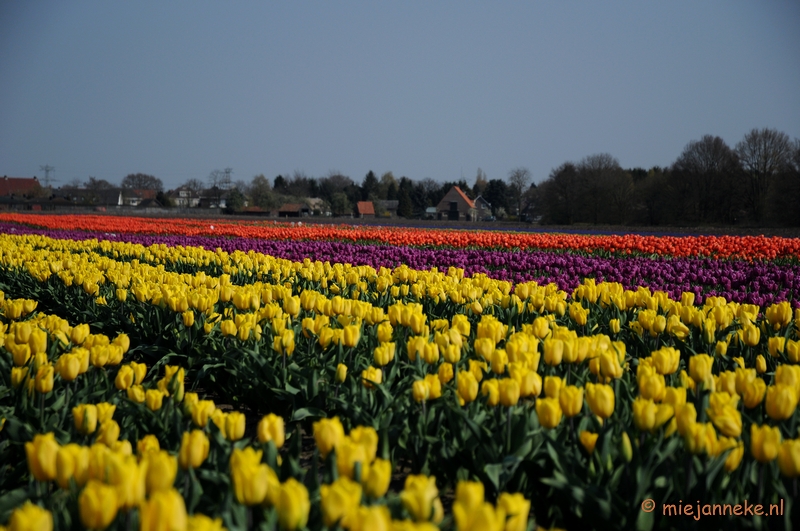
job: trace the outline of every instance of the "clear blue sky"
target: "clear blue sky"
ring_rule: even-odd
[[[491,178],[503,178],[515,166],[527,166],[539,183],[559,164],[595,153],[610,152],[625,167],[669,166],[688,142],[707,134],[719,135],[732,147],[752,128],[771,127],[800,138],[800,2],[795,0],[618,2],[528,1],[487,2],[205,1],[6,1],[0,2],[0,175],[42,177],[41,164],[54,165],[59,185],[91,176],[117,183],[128,173],[144,172],[158,176],[169,189],[191,178],[206,180],[211,170],[232,167],[234,180],[302,171],[315,178],[335,169],[360,182],[368,170],[442,181],[464,177],[472,185],[478,166]]]

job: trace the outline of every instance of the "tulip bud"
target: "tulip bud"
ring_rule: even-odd
[[[632,459],[632,448],[630,439],[627,432],[622,432],[620,447],[620,452],[626,462],[630,462]]]
[[[458,376],[458,386],[457,391],[459,399],[464,403],[469,403],[475,400],[477,396],[479,386],[477,380],[472,372],[468,371],[459,371]]]
[[[347,370],[347,366],[340,362],[337,366],[335,379],[337,383],[341,384],[346,380]]]
[[[581,443],[586,450],[590,455],[593,454],[598,436],[598,434],[587,431],[582,431],[579,436]]]
[[[140,438],[137,442],[137,453],[140,460],[144,460],[150,452],[158,452],[160,449],[160,445],[158,440],[155,435],[148,434]]]
[[[559,403],[563,413],[567,417],[573,417],[579,414],[583,407],[584,389],[571,385],[567,385],[562,387],[559,394]]]

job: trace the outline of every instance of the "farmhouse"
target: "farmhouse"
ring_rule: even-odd
[[[456,221],[460,220],[473,221],[477,219],[477,210],[473,201],[467,197],[461,189],[457,186],[453,186],[442,199],[436,208],[437,216],[439,220],[451,220]]]
[[[373,203],[370,201],[359,201],[356,206],[356,218],[375,218],[375,211]]]

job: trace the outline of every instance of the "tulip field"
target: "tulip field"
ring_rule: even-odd
[[[0,529],[239,530],[360,530],[709,529],[792,529],[800,519],[797,478],[800,474],[800,238],[609,236],[344,226],[245,221],[4,214],[0,215]],[[762,513],[733,511],[746,501],[764,508]]]

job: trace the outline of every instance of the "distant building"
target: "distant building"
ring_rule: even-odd
[[[194,191],[185,186],[181,186],[173,190],[170,190],[166,195],[176,207],[183,208],[192,208],[200,205],[200,196]]]
[[[374,207],[373,202],[369,201],[359,201],[356,206],[356,218],[375,218],[375,211]]]
[[[155,200],[157,194],[157,190],[139,189],[131,189],[123,188],[122,191],[123,201],[123,205],[136,207],[146,200]]]
[[[467,197],[461,189],[457,186],[453,186],[445,195],[437,206],[436,209],[438,219],[458,221],[459,220],[474,221],[477,217],[477,210],[473,201]]]
[[[477,220],[482,220],[492,215],[492,208],[490,203],[480,194],[473,202],[477,211]]]
[[[377,216],[382,217],[396,217],[399,204],[399,200],[379,200],[374,202],[375,210]]]
[[[39,181],[35,176],[31,178],[3,176],[0,180],[0,196],[32,197],[41,191],[41,187]]]
[[[278,217],[301,217],[309,216],[311,211],[307,205],[296,203],[285,203],[278,211]]]

